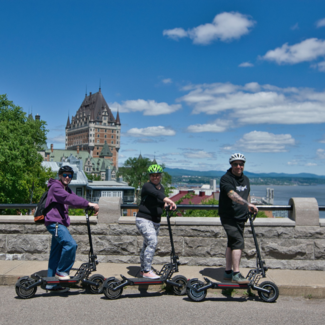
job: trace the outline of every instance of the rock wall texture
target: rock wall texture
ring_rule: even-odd
[[[256,226],[255,229],[260,246],[262,257],[268,267],[273,268],[311,270],[325,270],[325,227],[315,226]],[[226,235],[221,225],[172,225],[176,253],[181,263],[189,265],[220,266],[225,266]],[[131,263],[139,263],[139,255],[142,245],[142,237],[138,232],[134,223],[117,223],[99,223],[91,225],[94,249],[100,262]],[[16,223],[5,223],[0,225],[0,259],[44,260],[48,260],[51,241],[51,237],[43,225]],[[70,231],[78,244],[77,260],[86,261],[89,248],[86,224],[71,224]],[[167,225],[161,225],[158,245],[153,264],[162,264],[170,259],[170,243]],[[241,263],[241,267],[253,267],[256,263],[256,252],[249,224],[245,230],[245,246]]]

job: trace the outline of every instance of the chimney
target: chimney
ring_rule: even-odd
[[[77,146],[77,154],[79,154],[79,146]]]
[[[121,176],[119,176],[118,181],[120,183],[124,182],[123,181],[123,177]]]
[[[40,115],[38,114],[35,115],[35,120],[40,120]]]
[[[51,144],[51,151],[53,154],[53,144]]]
[[[106,170],[106,178],[105,176],[106,179],[104,180],[109,181],[111,180],[111,170],[112,169],[108,168]]]

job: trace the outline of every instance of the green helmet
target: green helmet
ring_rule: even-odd
[[[152,164],[154,165],[149,166],[148,170],[149,174],[159,173],[163,173],[163,171],[162,167],[157,164]]]

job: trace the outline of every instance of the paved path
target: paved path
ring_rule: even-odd
[[[267,278],[278,285],[280,291],[280,295],[291,296],[300,296],[318,298],[325,298],[325,271],[282,270],[274,269],[267,270]],[[47,261],[21,261],[17,260],[11,261],[6,261],[0,260],[0,285],[12,285],[16,283],[18,277],[29,275],[35,272],[47,269]],[[207,277],[214,281],[222,281],[224,268],[220,267],[200,266],[191,266],[181,265],[179,274],[183,275],[189,279],[194,278],[198,278],[203,280],[203,277]],[[99,263],[97,273],[101,274],[105,277],[109,277],[114,276],[119,278],[121,273],[126,276],[137,276],[139,271],[139,266],[137,265],[110,263]],[[249,269],[241,269],[242,273],[246,275]],[[82,263],[77,261],[74,266],[76,269]],[[153,286],[154,291],[160,288]]]
[[[16,297],[14,286],[0,286],[0,304],[1,308],[0,325],[15,324],[31,325],[90,324],[129,324],[134,325],[141,324],[175,324],[179,325],[186,324],[264,324],[301,324],[305,325],[324,324],[325,314],[325,299],[307,299],[300,297],[294,297],[280,296],[276,303],[266,303],[250,298],[238,296],[228,298],[210,291],[205,301],[198,303],[192,302],[185,296],[176,296],[163,293],[150,293],[142,297],[133,290],[127,289],[119,300],[108,300],[102,295],[85,294],[82,290],[72,290],[71,292],[59,295],[38,290],[34,299],[22,300]]]

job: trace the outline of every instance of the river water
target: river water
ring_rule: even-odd
[[[298,186],[284,186],[276,185],[272,186],[260,185],[251,185],[251,195],[259,197],[265,197],[267,188],[274,188],[274,205],[288,205],[289,199],[292,197],[312,197],[317,199],[318,205],[325,206],[325,185]],[[320,218],[325,218],[325,211],[320,211]]]

